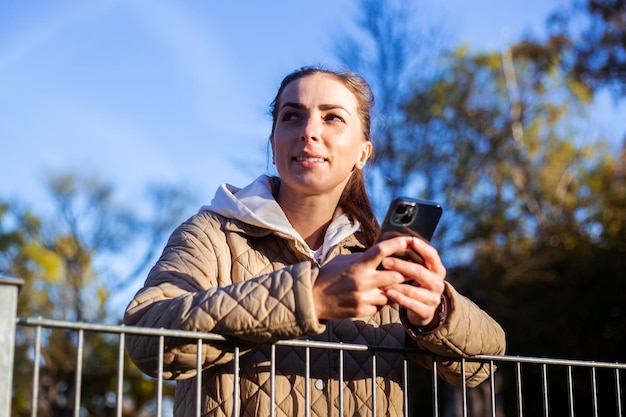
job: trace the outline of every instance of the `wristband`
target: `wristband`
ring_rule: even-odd
[[[408,311],[404,308],[400,308],[400,317],[401,321],[404,326],[407,333],[414,338],[422,337],[433,333],[443,325],[447,316],[447,299],[443,294],[441,297],[441,301],[436,311],[432,322],[425,326],[416,326],[411,323],[408,318]]]

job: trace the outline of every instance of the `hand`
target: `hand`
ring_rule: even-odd
[[[379,308],[387,304],[390,299],[387,288],[393,288],[407,286],[400,284],[407,279],[402,273],[391,268],[384,270],[377,269],[383,260],[407,248],[413,238],[399,237],[378,243],[363,253],[347,255],[339,255],[320,268],[319,275],[313,286],[313,296],[318,319],[337,319],[370,316],[376,313]]]
[[[403,275],[407,280],[417,285],[394,284],[385,288],[385,294],[390,300],[407,309],[409,321],[415,326],[424,327],[429,325],[433,320],[437,309],[441,301],[441,297],[445,287],[444,281],[446,276],[446,270],[436,250],[426,242],[420,239],[412,238],[408,244],[414,250],[423,258],[424,263],[420,264],[391,257],[385,258],[382,263],[383,267],[390,271],[395,271]]]

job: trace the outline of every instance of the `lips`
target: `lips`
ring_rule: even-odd
[[[321,157],[303,156],[297,156],[293,159],[297,162],[304,162],[317,163],[321,163],[326,161],[327,160]]]

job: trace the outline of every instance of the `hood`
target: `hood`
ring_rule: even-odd
[[[210,205],[201,207],[200,211],[211,211],[228,218],[234,219],[255,226],[264,228],[291,236],[300,241],[305,247],[309,247],[304,240],[292,226],[281,208],[273,196],[273,186],[276,179],[266,175],[261,175],[246,187],[241,189],[228,184],[223,184],[218,188]],[[331,223],[327,229],[322,247],[315,251],[311,250],[316,259],[323,259],[333,246],[359,229],[360,225],[358,221],[353,222],[348,215],[338,208]]]

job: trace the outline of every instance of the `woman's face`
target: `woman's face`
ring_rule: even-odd
[[[285,87],[277,103],[278,108],[275,131],[271,139],[274,162],[278,172],[282,179],[281,192],[288,191],[293,197],[328,194],[339,198],[353,170],[362,168],[371,154],[371,143],[365,140],[354,94],[339,81],[325,74],[314,74],[293,81]]]

